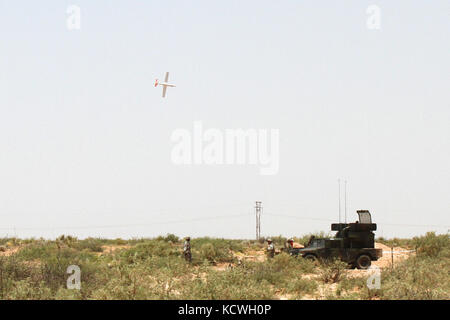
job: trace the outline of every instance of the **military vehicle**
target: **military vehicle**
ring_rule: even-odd
[[[304,248],[296,249],[289,249],[290,254],[296,256],[301,256],[306,259],[317,260],[330,259],[337,258],[348,263],[351,268],[368,269],[371,265],[371,261],[375,261],[382,257],[382,249],[375,249],[374,244],[375,234],[372,232],[376,230],[376,224],[372,223],[370,211],[366,210],[358,210],[359,220],[353,223],[336,223],[331,225],[331,230],[337,232],[334,238],[311,238]]]

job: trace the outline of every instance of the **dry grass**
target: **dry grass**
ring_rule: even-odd
[[[186,263],[182,256],[182,241],[174,235],[152,239],[112,240],[90,238],[81,240],[68,236],[63,236],[51,241],[40,239],[0,239],[0,244],[4,250],[0,252],[0,299],[7,299],[448,299],[450,295],[450,242],[448,236],[430,233],[423,237],[411,239],[396,239],[396,245],[417,249],[417,254],[406,255],[396,260],[394,270],[388,262],[382,270],[381,290],[369,290],[365,284],[371,270],[348,270],[341,261],[323,262],[317,265],[301,258],[295,258],[283,253],[277,255],[272,259],[267,259],[264,252],[264,244],[253,241],[201,238],[192,240],[193,264]],[[68,265],[78,265],[81,269],[81,290],[66,290],[67,270]],[[390,240],[384,240],[387,246]]]

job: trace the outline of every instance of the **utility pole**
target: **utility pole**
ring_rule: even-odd
[[[260,201],[256,201],[255,211],[256,219],[256,240],[259,240],[261,236],[261,226],[260,221],[262,210],[262,202]]]

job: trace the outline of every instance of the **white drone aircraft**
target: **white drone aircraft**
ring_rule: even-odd
[[[176,87],[175,85],[171,84],[168,83],[169,73],[170,72],[166,72],[165,77],[165,78],[164,82],[159,82],[157,78],[154,86],[157,87],[159,85],[163,86],[162,98],[163,97],[165,97],[166,93],[167,87]]]

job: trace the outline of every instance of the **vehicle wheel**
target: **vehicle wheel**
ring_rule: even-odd
[[[367,255],[362,255],[358,257],[356,261],[356,267],[359,269],[364,269],[362,270],[368,269],[371,265],[371,258]]]
[[[315,262],[317,261],[317,257],[315,255],[311,254],[308,254],[304,256],[304,258],[310,261]]]

